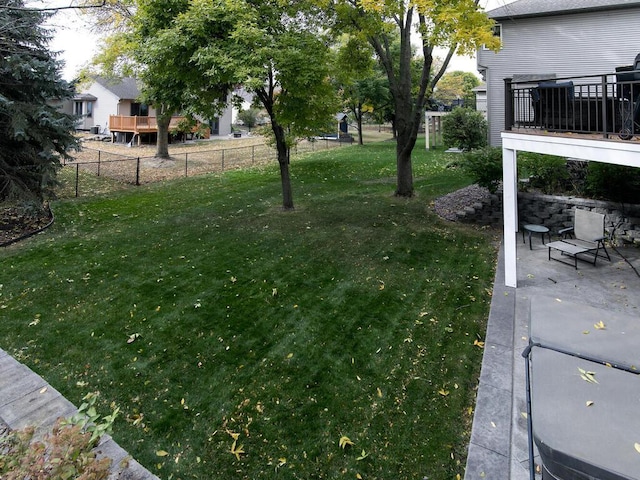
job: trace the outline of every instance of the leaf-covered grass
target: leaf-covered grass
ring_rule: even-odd
[[[429,207],[432,199],[469,183],[459,171],[445,168],[450,159],[445,153],[416,149],[414,160],[416,196],[411,199],[394,198],[394,144],[382,143],[318,153],[292,162],[295,212],[282,212],[277,166],[180,180],[97,197],[55,202],[56,224],[44,234],[5,250],[0,285],[0,346],[35,370],[77,405],[88,391],[100,390],[103,414],[114,401],[123,411],[114,428],[114,438],[146,467],[164,479],[258,479],[413,478],[450,479],[463,472],[475,389],[480,367],[496,254],[492,237],[485,231],[444,222]]]

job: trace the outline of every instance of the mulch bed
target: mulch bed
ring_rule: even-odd
[[[53,220],[53,215],[48,207],[37,211],[28,211],[24,208],[16,206],[0,208],[0,246],[5,246],[9,245],[38,232],[50,225]]]

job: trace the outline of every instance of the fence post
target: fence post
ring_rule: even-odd
[[[609,129],[613,130],[613,128],[608,125],[607,118],[607,83],[607,79],[606,75],[602,75],[601,81],[602,89],[602,98],[601,102],[602,102],[601,108],[602,124],[603,138],[607,138],[609,137],[608,133]],[[613,119],[613,114],[611,118]],[[611,111],[613,112],[613,108]]]
[[[102,151],[98,150],[98,160],[97,175],[99,178],[100,174],[101,156],[101,152]]]
[[[224,171],[224,167],[225,153],[225,149],[222,149],[221,152],[221,170]]]
[[[255,145],[252,145],[252,165],[254,165],[255,161]]]
[[[76,169],[75,188],[75,197],[78,198],[79,194],[79,164],[76,164]]]
[[[504,97],[505,107],[505,131],[511,131],[514,124],[513,92],[512,87],[512,78],[505,78],[504,81],[505,88],[504,91],[505,99]]]
[[[139,177],[140,173],[140,157],[137,157],[136,170],[136,186],[138,186],[140,185],[140,181]]]
[[[185,177],[189,176],[188,175],[188,153],[185,153]]]

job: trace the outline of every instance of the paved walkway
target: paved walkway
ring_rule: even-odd
[[[3,424],[11,429],[16,430],[29,426],[37,426],[36,435],[46,432],[59,417],[68,417],[77,412],[76,407],[62,396],[59,392],[45,382],[41,377],[0,349],[0,430]],[[149,472],[131,457],[109,435],[104,435],[96,448],[100,456],[105,456],[112,459],[112,465],[109,480],[157,480],[157,477]]]
[[[521,353],[527,345],[530,299],[536,296],[545,296],[627,314],[640,318],[640,279],[631,265],[640,272],[640,249],[629,247],[619,249],[620,254],[609,247],[612,262],[598,260],[596,267],[584,262],[578,262],[578,269],[548,259],[548,249],[541,244],[539,238],[533,238],[533,251],[518,238],[518,288],[504,287],[504,253],[500,252],[485,343],[485,348],[468,455],[465,480],[529,480],[528,446],[525,394],[525,366]]]

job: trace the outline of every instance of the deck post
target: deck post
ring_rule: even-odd
[[[515,150],[503,147],[503,196],[504,236],[505,274],[505,286],[510,287],[517,287],[516,255],[516,234],[518,230],[517,205],[517,155]]]

